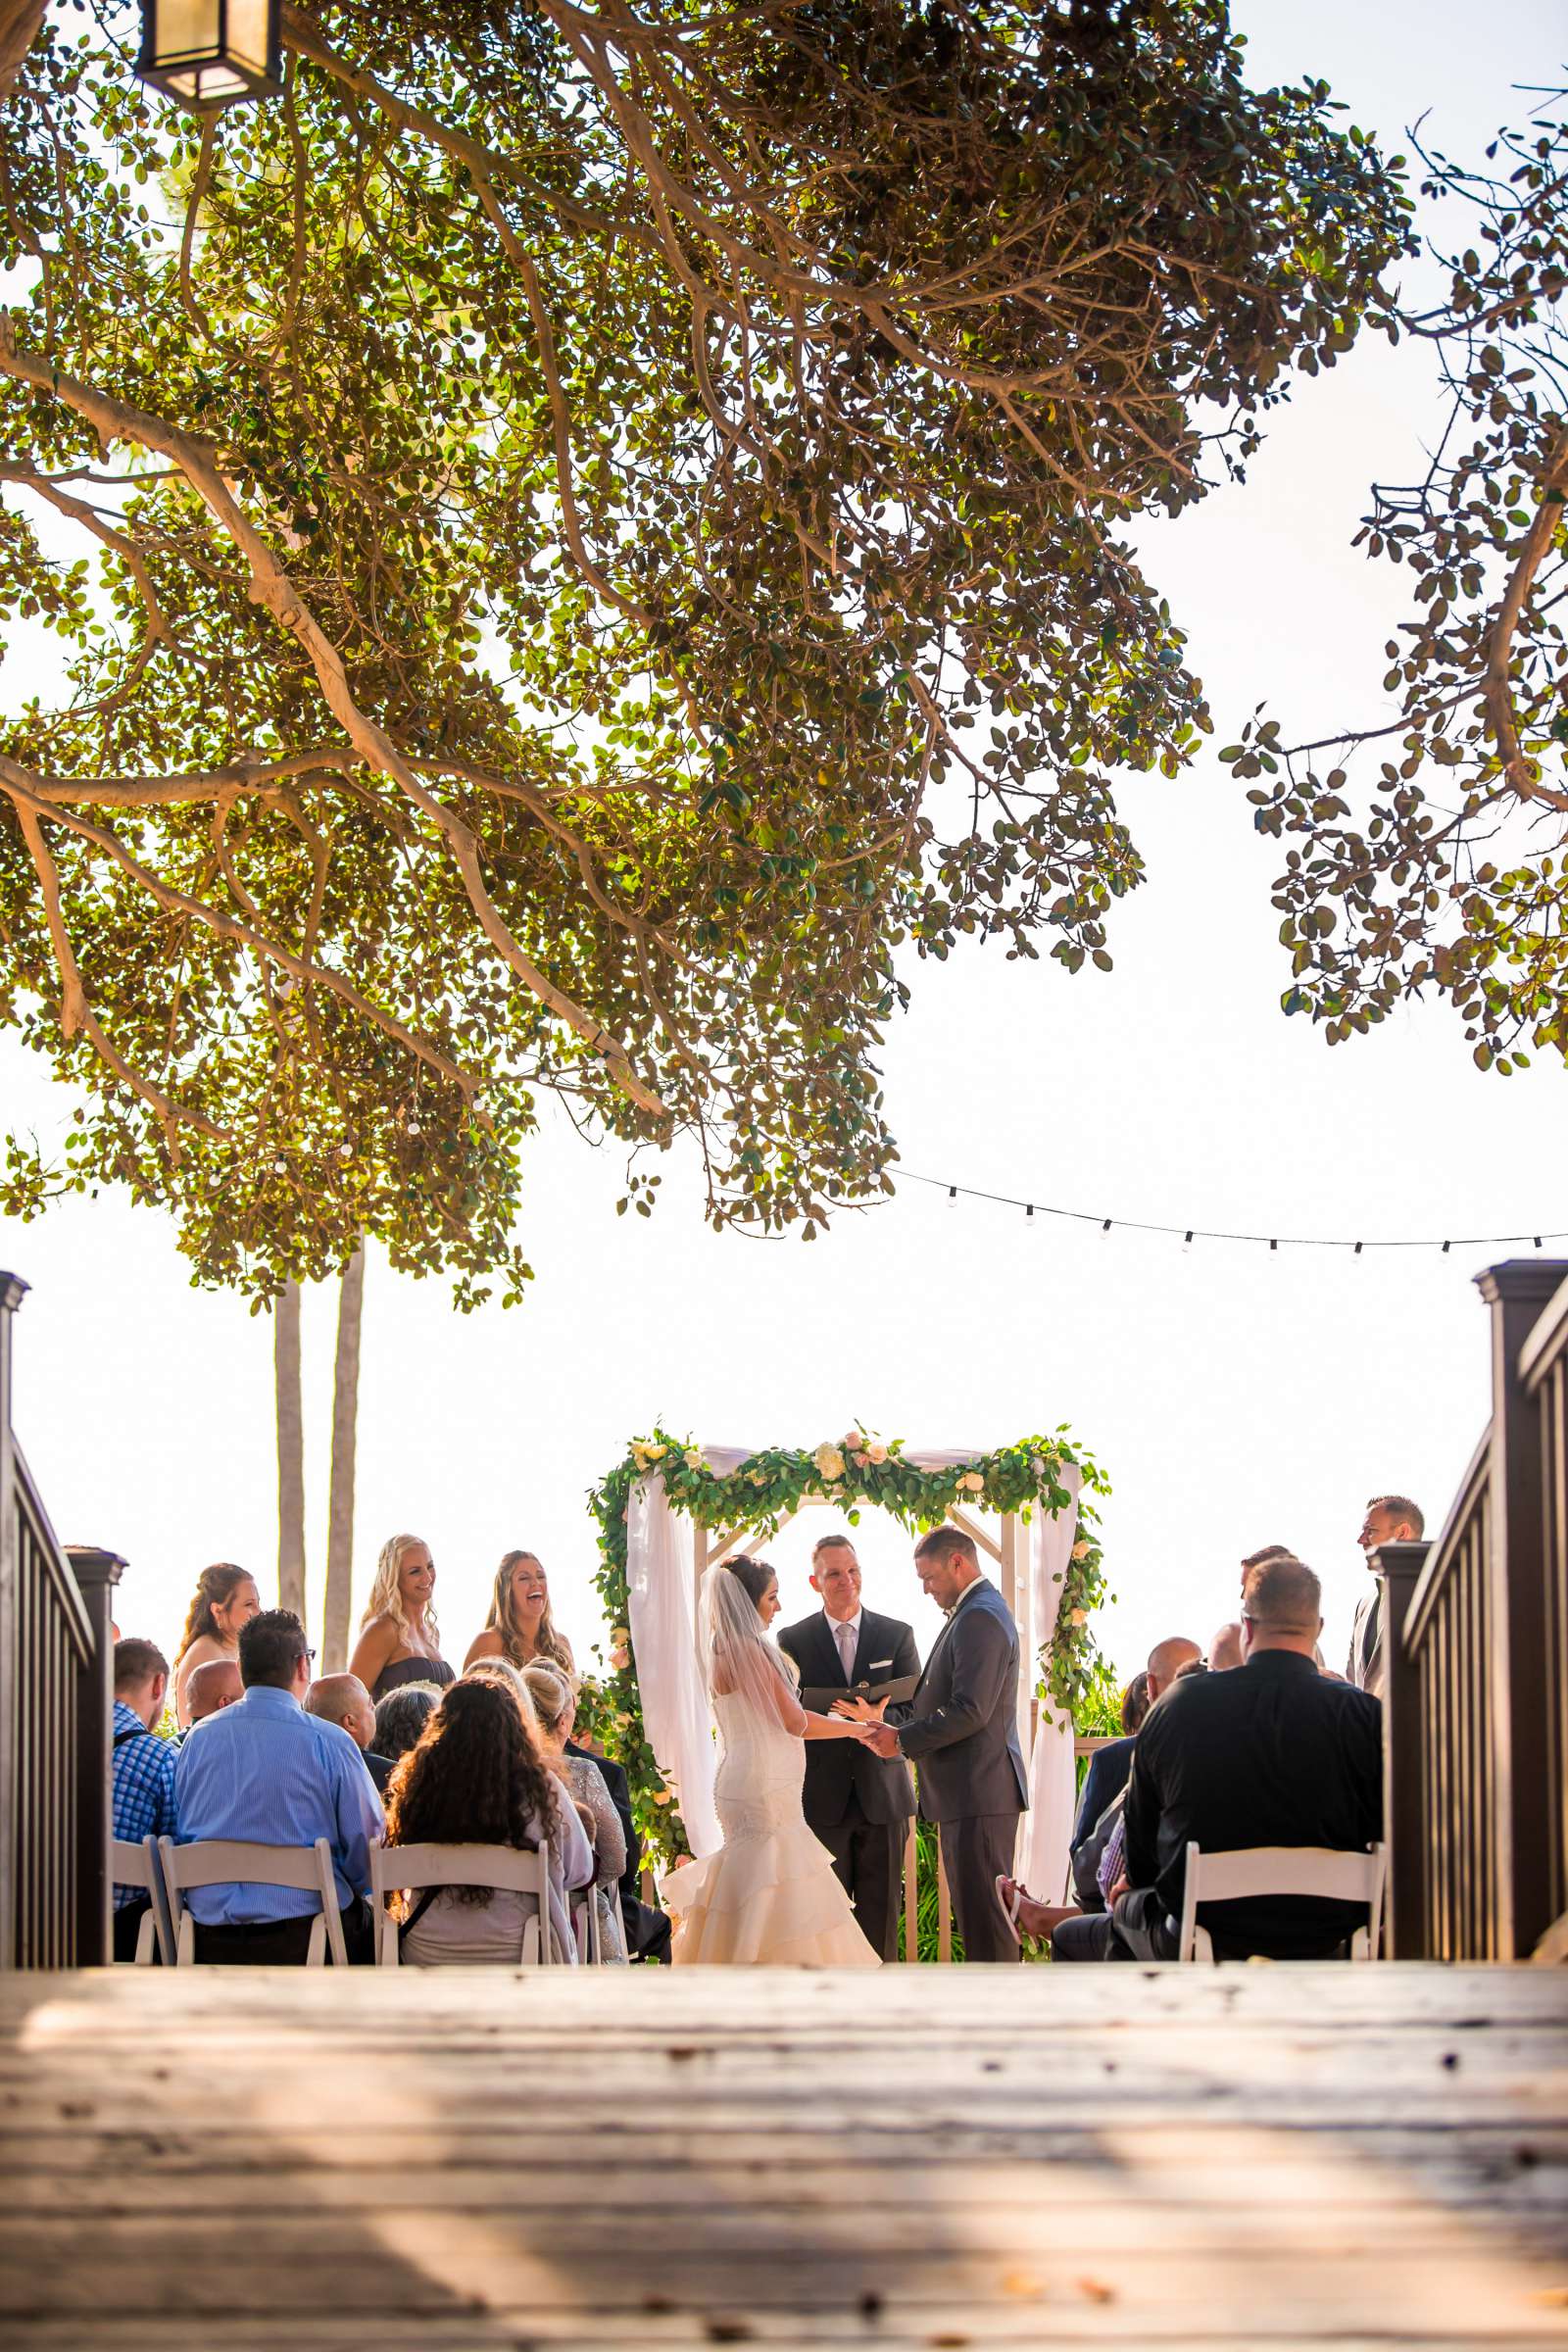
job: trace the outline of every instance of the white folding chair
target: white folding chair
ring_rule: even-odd
[[[544,1966],[556,1962],[555,1938],[550,1930],[550,1848],[548,1839],[532,1850],[496,1845],[416,1843],[370,1848],[372,1894],[376,1915],[376,1963],[382,1966],[399,1966],[399,1924],[385,1906],[389,1894],[452,1886],[471,1886],[534,1895],[536,1910],[524,1919],[517,1965]]]
[[[1386,1848],[1381,1842],[1359,1852],[1313,1847],[1273,1846],[1204,1853],[1192,1841],[1187,1848],[1185,1890],[1178,1958],[1183,1961],[1215,1959],[1211,1937],[1196,1919],[1200,1903],[1258,1896],[1291,1895],[1310,1896],[1366,1905],[1368,1925],[1355,1931],[1350,1940],[1351,1960],[1372,1960],[1378,1949],[1386,1875]]]
[[[174,1923],[176,1965],[194,1965],[194,1922],[181,1897],[190,1889],[230,1883],[276,1886],[317,1894],[320,1911],[312,1921],[306,1966],[322,1966],[327,1949],[335,1966],[348,1965],[329,1841],[323,1836],[309,1846],[292,1847],[246,1841],[201,1840],[178,1844],[167,1838],[160,1840],[164,1875]]]
[[[134,1963],[139,1966],[152,1966],[155,1944],[165,1967],[174,1965],[174,1944],[168,1898],[154,1837],[150,1835],[138,1841],[112,1838],[110,1846],[110,1874],[114,1886],[130,1886],[148,1894],[151,1905],[139,1924]]]
[[[604,1966],[603,1925],[597,1899],[597,1887],[591,1886],[572,1890],[569,1897],[570,1914],[580,1964],[594,1966]]]

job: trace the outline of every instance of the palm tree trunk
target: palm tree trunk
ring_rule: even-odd
[[[301,1296],[298,1282],[289,1280],[275,1306],[274,1362],[278,1494],[278,1605],[306,1618],[306,1572],[300,1315]]]
[[[359,1245],[342,1276],[335,1367],[321,1669],[324,1674],[344,1671],[349,1653],[358,1395],[365,1270],[364,1244]]]

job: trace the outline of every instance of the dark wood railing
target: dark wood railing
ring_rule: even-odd
[[[1491,1313],[1493,1416],[1436,1543],[1385,1546],[1375,1559],[1384,1578],[1386,1793],[1391,1863],[1391,1941],[1396,1956],[1455,1960],[1527,1958],[1568,1906],[1568,1264],[1535,1259],[1504,1263],[1477,1277]]]
[[[102,1963],[110,1950],[108,1849],[110,1832],[111,1594],[122,1564],[116,1555],[87,1546],[62,1551],[16,1439],[12,1408],[13,1326],[26,1284],[0,1271],[0,1968],[62,1968]]]

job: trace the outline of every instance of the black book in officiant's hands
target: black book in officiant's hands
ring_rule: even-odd
[[[863,1680],[851,1686],[808,1687],[800,1691],[800,1702],[806,1710],[824,1715],[831,1714],[837,1702],[850,1698],[864,1699],[873,1704],[884,1701],[893,1704],[901,1704],[912,1698],[919,1680],[917,1674],[900,1679],[873,1684]]]

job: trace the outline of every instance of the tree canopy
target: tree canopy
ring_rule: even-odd
[[[1293,842],[1275,898],[1294,970],[1284,1008],[1309,1011],[1335,1043],[1383,1019],[1407,997],[1437,992],[1461,1014],[1479,1066],[1510,1075],[1538,1051],[1568,1057],[1568,641],[1562,624],[1568,559],[1568,125],[1557,90],[1523,129],[1502,131],[1479,171],[1424,149],[1424,198],[1465,218],[1475,241],[1449,257],[1447,298],[1431,308],[1400,307],[1394,327],[1435,345],[1450,410],[1425,476],[1412,487],[1377,489],[1357,543],[1414,575],[1414,615],[1385,647],[1394,719],[1304,746],[1285,747],[1279,721],[1258,716],[1223,755],[1250,785],[1259,828]]]
[[[15,1145],[4,1199],[15,1209],[104,1175],[175,1206],[198,1277],[270,1291],[341,1263],[362,1232],[473,1297],[525,1276],[514,1233],[522,1144],[551,1089],[596,1138],[702,1141],[712,1218],[811,1226],[889,1182],[876,1050],[902,996],[898,951],[943,957],[965,933],[1105,965],[1107,910],[1142,872],[1112,792],[1117,769],[1180,771],[1210,723],[1177,625],[1125,541],[1134,514],[1180,510],[1249,459],[1268,406],[1347,348],[1408,230],[1396,180],[1319,84],[1253,91],[1218,1],[1057,6],[792,0],[734,10],[696,0],[359,0],[284,18],[287,85],[277,101],[191,117],[132,80],[126,16],[50,18],[0,116],[0,232],[16,294],[0,324],[0,603],[65,640],[66,691],[14,706],[0,732],[0,1010],[74,1082],[81,1108],[63,1162]]]

